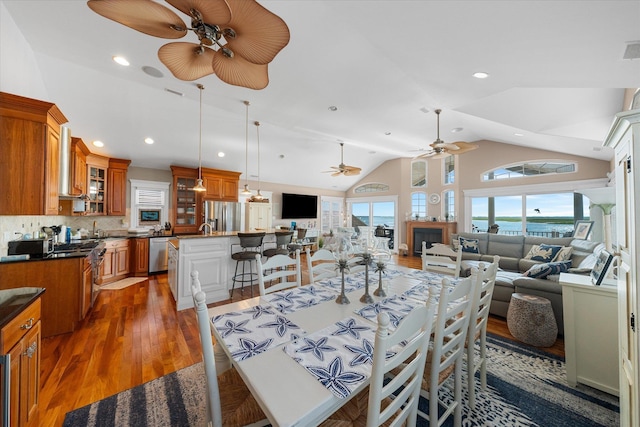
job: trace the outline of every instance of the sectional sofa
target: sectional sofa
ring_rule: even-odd
[[[512,293],[516,292],[541,296],[550,300],[558,326],[559,334],[563,334],[562,288],[558,282],[559,271],[566,271],[579,274],[589,274],[594,265],[599,251],[604,248],[604,244],[570,237],[556,238],[525,236],[519,235],[515,236],[486,233],[466,233],[462,232],[451,236],[455,251],[460,241],[463,241],[461,276],[469,275],[471,268],[481,262],[492,262],[494,255],[500,255],[499,268],[490,309],[491,313],[506,318]],[[545,260],[545,255],[551,255],[556,259],[560,250],[543,245],[560,246],[566,261],[555,259]],[[534,247],[533,260],[530,253]]]

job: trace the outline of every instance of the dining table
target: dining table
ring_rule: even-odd
[[[377,313],[385,310],[396,325],[406,313],[420,304],[425,304],[432,286],[440,290],[443,275],[389,264],[382,275],[382,287],[387,297],[374,296],[381,275],[372,268],[368,273],[369,285],[368,292],[374,302],[360,302],[365,290],[365,271],[345,275],[345,294],[350,302],[341,305],[335,301],[341,291],[342,280],[339,276],[303,286],[214,307],[208,309],[216,344],[216,352],[224,352],[238,372],[273,426],[314,426],[319,424],[359,392],[368,386],[371,373],[371,351],[377,326]],[[324,350],[344,345],[357,356],[349,363]],[[354,344],[359,338],[365,350]],[[343,340],[337,345],[335,339]]]

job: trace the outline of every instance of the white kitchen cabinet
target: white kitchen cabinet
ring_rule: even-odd
[[[617,325],[618,305],[617,290],[615,284],[606,282],[599,286],[592,285],[591,276],[561,273],[559,282],[562,285],[565,355],[568,384],[573,387],[580,383],[618,396],[619,390],[618,329]]]
[[[168,248],[169,253],[168,256],[168,280],[171,292],[175,301],[179,298],[177,297],[178,277],[178,261],[179,251],[173,244],[169,243]]]
[[[245,216],[245,231],[264,230],[272,229],[272,205],[269,203],[250,202],[246,203]]]

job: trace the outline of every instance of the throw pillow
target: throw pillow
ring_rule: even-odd
[[[570,245],[569,247],[562,247],[555,257],[552,261],[553,262],[557,262],[570,260],[573,249]]]
[[[549,275],[553,275],[558,274],[562,272],[567,272],[571,265],[571,261],[563,261],[561,262],[556,262],[537,264],[533,266],[522,275],[525,276],[535,278],[545,278]]]
[[[462,247],[462,252],[475,253],[479,253],[479,240],[477,239],[470,239],[463,237],[459,236],[459,242]]]
[[[525,259],[529,259],[537,261],[546,262],[551,262],[562,248],[562,246],[556,245],[550,245],[543,244],[539,245],[534,245],[530,250]]]

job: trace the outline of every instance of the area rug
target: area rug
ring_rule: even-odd
[[[148,280],[148,277],[128,277],[130,278],[125,278],[115,282],[106,285],[100,286],[100,290],[116,290],[123,289],[129,286]]]
[[[491,335],[488,339],[488,386],[486,391],[481,390],[478,381],[476,411],[471,411],[466,404],[466,394],[463,398],[463,426],[527,426],[556,427],[619,426],[618,398],[584,386],[573,388],[567,386],[564,361],[560,358],[545,353],[535,348],[523,345]],[[206,407],[204,399],[205,388],[203,367],[200,363],[68,413],[64,423],[64,427],[107,426],[155,427],[170,426],[204,426]],[[446,391],[440,395],[443,400],[451,399],[451,393]],[[429,403],[421,398],[420,406],[426,412]],[[427,422],[418,417],[418,426],[428,426]],[[453,425],[452,416],[445,425]]]

